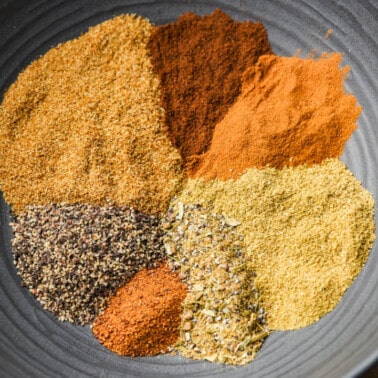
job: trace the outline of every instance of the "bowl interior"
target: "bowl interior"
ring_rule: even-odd
[[[108,351],[98,343],[91,333],[89,327],[79,327],[60,322],[42,308],[26,288],[22,288],[12,261],[9,215],[5,202],[1,197],[0,270],[0,363],[3,374],[8,377],[33,376],[73,376],[206,377],[245,377],[253,375],[257,377],[288,376],[352,376],[362,371],[378,357],[378,248],[376,242],[366,265],[336,308],[317,323],[297,331],[276,332],[269,336],[254,362],[244,367],[231,367],[167,356],[148,358],[122,358]],[[266,26],[274,52],[279,55],[290,56],[301,50],[301,56],[305,56],[314,49],[319,52],[336,51],[344,53],[344,64],[351,65],[351,72],[346,82],[346,89],[356,96],[364,111],[358,121],[359,127],[347,143],[342,159],[366,188],[378,199],[378,177],[375,170],[378,165],[378,108],[375,104],[378,91],[378,51],[376,42],[378,3],[365,1],[363,6],[353,1],[334,2],[312,1],[275,2],[246,0],[201,1],[115,0],[102,1],[80,0],[6,0],[0,6],[0,93],[2,94],[28,64],[57,44],[80,35],[90,26],[121,13],[134,13],[146,17],[156,24],[170,23],[186,10],[205,15],[220,7],[236,20],[260,20]],[[334,32],[328,37],[324,37],[330,28]]]

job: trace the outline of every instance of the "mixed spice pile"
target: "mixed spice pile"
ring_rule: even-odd
[[[260,22],[236,22],[219,9],[204,17],[187,12],[170,24],[155,27],[149,20],[135,15],[121,15],[91,28],[78,38],[59,45],[29,65],[5,94],[0,109],[0,188],[13,213],[13,259],[23,283],[44,307],[63,321],[91,326],[94,336],[109,349],[120,355],[147,356],[170,352],[194,359],[239,365],[251,362],[272,330],[292,330],[309,325],[333,310],[366,262],[375,238],[373,197],[338,158],[357,125],[361,109],[353,95],[344,91],[344,80],[350,67],[341,68],[342,54],[334,53],[305,58],[276,56],[269,45],[267,30]]]

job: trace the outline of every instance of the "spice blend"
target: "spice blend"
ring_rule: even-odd
[[[152,267],[164,257],[163,236],[158,217],[143,214],[129,207],[97,206],[84,204],[78,205],[58,204],[60,205],[28,206],[27,211],[17,217],[16,222],[12,224],[14,235],[12,243],[15,263],[24,283],[45,308],[49,310],[60,319],[83,325],[89,323],[104,307],[109,296],[143,267]]]
[[[133,206],[141,211],[152,214],[165,213],[170,200],[180,186],[181,178],[181,160],[179,154],[171,145],[164,130],[164,111],[160,106],[159,79],[152,71],[147,45],[153,26],[145,19],[131,15],[122,15],[91,28],[86,34],[53,48],[26,68],[6,93],[0,109],[0,176],[1,188],[7,201],[16,213],[22,211],[27,204],[44,205],[61,202],[72,203],[80,202],[102,205],[109,199],[116,204]]]
[[[205,16],[199,16],[189,12],[182,15],[175,22],[155,28],[151,35],[148,45],[154,70],[159,74],[161,85],[161,104],[166,112],[166,121],[169,137],[173,144],[180,152],[189,173],[194,169],[192,157],[206,151],[210,145],[214,128],[217,122],[223,118],[229,107],[240,93],[242,74],[246,68],[255,64],[259,56],[266,54],[273,54],[268,39],[267,31],[261,23],[243,22],[237,22],[217,8],[212,14]]]
[[[319,165],[291,167],[282,169],[266,168],[262,170],[254,168],[250,169],[237,180],[214,180],[210,181],[190,179],[177,201],[184,203],[197,203],[204,206],[212,205],[215,212],[231,218],[240,223],[237,230],[242,236],[248,268],[256,273],[255,284],[261,296],[261,302],[267,313],[268,327],[273,330],[290,330],[306,326],[316,321],[334,308],[360,271],[367,258],[375,237],[374,214],[374,201],[370,193],[362,188],[361,184],[345,166],[342,162],[336,159],[329,159]]]
[[[102,314],[97,317],[92,328],[94,335],[109,349],[121,355],[136,356],[154,355],[167,352],[170,346],[176,342],[179,334],[180,315],[182,311],[181,304],[186,295],[186,286],[182,283],[177,274],[172,272],[168,266],[163,264],[156,268],[149,270],[145,269],[141,271],[129,282],[121,288],[117,292],[110,300],[108,306]]]
[[[183,303],[183,310],[180,339],[176,346],[181,355],[195,359],[205,359],[213,362],[243,365],[252,361],[262,344],[262,340],[268,335],[268,330],[265,326],[265,313],[259,302],[259,295],[254,286],[254,271],[247,269],[243,247],[243,237],[237,231],[238,222],[220,215],[214,214],[207,208],[203,208],[199,205],[176,203],[174,208],[170,209],[165,227],[169,229],[164,240],[168,258],[174,268],[179,270],[188,286],[188,294]]]
[[[0,109],[0,186],[14,213],[13,253],[19,276],[43,306],[61,319],[80,324],[92,323],[93,334],[108,348],[121,355],[139,356],[163,353],[175,349],[188,358],[242,365],[252,361],[269,331],[295,329],[311,324],[333,309],[363,266],[375,238],[373,198],[337,158],[354,129],[361,110],[354,97],[344,92],[343,81],[349,68],[340,68],[341,54],[326,54],[317,59],[275,57],[269,44],[266,30],[261,23],[237,22],[218,9],[208,17],[187,13],[171,24],[155,27],[147,20],[133,15],[120,16],[94,27],[81,37],[57,46],[26,68],[5,94]],[[184,169],[189,179],[184,183]]]

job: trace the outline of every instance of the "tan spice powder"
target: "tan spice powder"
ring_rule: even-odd
[[[367,258],[375,237],[374,214],[374,201],[370,193],[362,188],[361,184],[340,160],[329,159],[320,165],[291,167],[280,170],[269,168],[262,170],[254,168],[249,170],[237,180],[219,181],[189,180],[183,192],[177,200],[184,203],[189,202],[204,204],[212,203],[215,211],[242,222],[237,230],[243,235],[249,267],[257,275],[254,282],[261,295],[262,304],[267,312],[269,328],[275,330],[284,330],[295,329],[311,324],[334,308],[360,271]]]
[[[0,108],[0,183],[6,199],[18,213],[28,204],[76,203],[104,204],[107,198],[118,205],[129,205],[147,213],[164,213],[169,201],[181,183],[181,158],[165,135],[164,112],[160,105],[159,79],[153,72],[146,45],[154,27],[145,19],[131,15],[122,15],[91,28],[87,33],[76,39],[57,46],[35,61],[20,74],[17,80],[9,89]]]

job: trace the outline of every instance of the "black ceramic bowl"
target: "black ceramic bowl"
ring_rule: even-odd
[[[0,377],[200,377],[323,377],[356,376],[373,364],[378,358],[378,247],[376,243],[366,265],[335,310],[311,326],[292,332],[276,332],[269,336],[254,362],[244,367],[231,367],[167,356],[148,358],[122,358],[108,351],[95,340],[88,327],[79,327],[60,322],[42,308],[29,292],[21,286],[11,257],[9,217],[5,203],[1,200],[0,265]],[[374,0],[348,1],[309,0],[305,1],[213,0],[205,1],[175,0],[0,0],[0,89],[1,95],[29,63],[58,43],[78,36],[90,26],[121,13],[136,13],[146,17],[158,24],[174,21],[179,15],[188,10],[201,14],[207,14],[219,7],[238,20],[261,20],[267,28],[273,49],[279,55],[294,55],[299,48],[304,55],[314,49],[318,51],[338,51],[344,53],[344,63],[351,65],[351,73],[346,82],[346,88],[356,96],[364,111],[358,121],[359,127],[347,144],[342,159],[368,190],[378,199],[378,45],[378,2]],[[334,32],[329,38],[324,38],[329,28]]]

